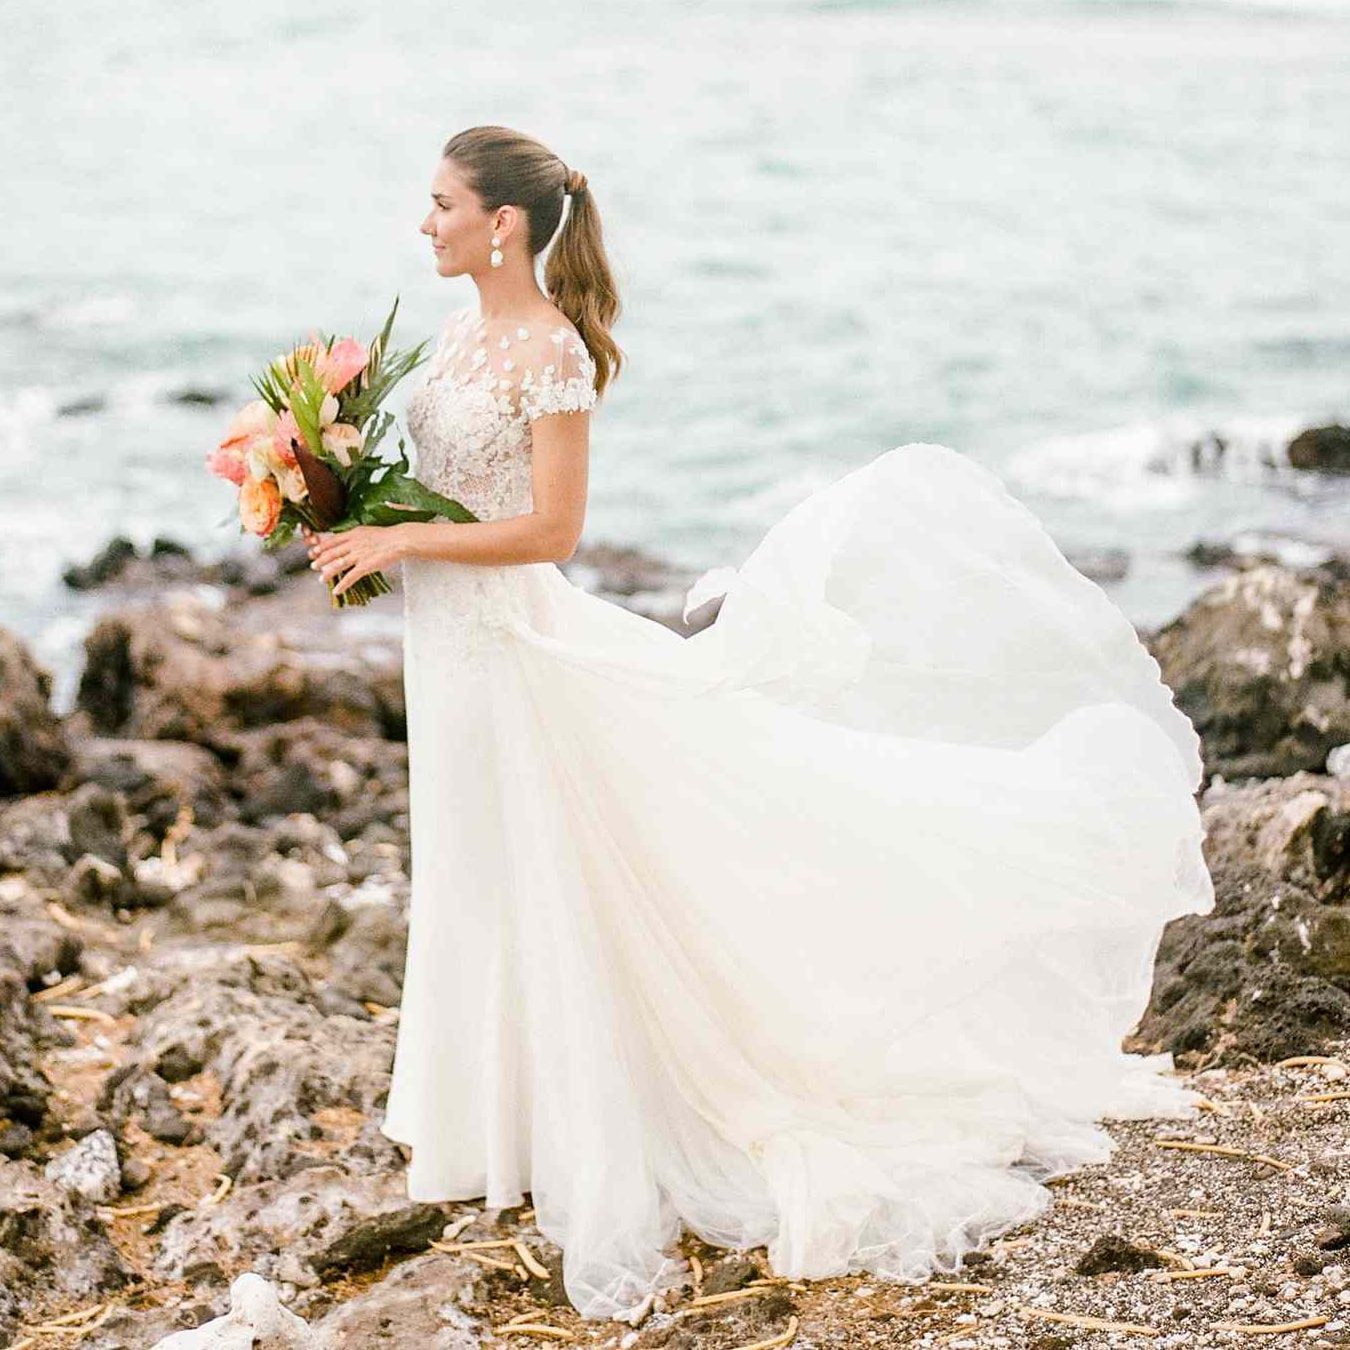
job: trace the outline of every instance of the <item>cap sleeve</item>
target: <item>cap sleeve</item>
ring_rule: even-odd
[[[551,413],[590,410],[597,401],[595,363],[584,343],[571,328],[560,326],[549,333],[541,349],[520,377],[520,402],[522,410],[529,421]]]

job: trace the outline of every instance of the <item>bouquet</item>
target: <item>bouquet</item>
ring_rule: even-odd
[[[316,531],[342,531],[358,525],[387,525],[442,516],[461,523],[478,519],[468,508],[425,487],[412,476],[401,436],[398,459],[382,460],[373,453],[394,422],[393,414],[381,410],[382,402],[397,383],[424,360],[425,341],[405,353],[388,347],[398,303],[397,296],[381,331],[367,347],[352,337],[312,336],[275,360],[251,381],[260,397],[239,410],[216,449],[206,457],[207,469],[237,485],[240,529],[262,536],[264,549],[274,550],[291,541],[302,524]],[[334,608],[363,604],[393,589],[380,571],[360,578],[339,596],[330,595]]]

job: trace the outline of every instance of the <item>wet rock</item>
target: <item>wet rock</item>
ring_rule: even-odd
[[[308,716],[353,734],[381,736],[404,725],[401,667],[364,660],[360,655],[321,653],[288,643],[284,630],[253,632],[195,592],[176,591],[152,603],[126,607],[101,618],[85,641],[86,658],[76,702],[92,731],[104,735],[181,740],[212,747],[231,730],[260,727]]]
[[[1305,429],[1290,442],[1287,452],[1288,461],[1291,467],[1339,473],[1350,473],[1350,427],[1333,424],[1327,426]]]
[[[1075,1274],[1092,1276],[1119,1271],[1135,1273],[1147,1269],[1164,1267],[1167,1263],[1158,1253],[1150,1248],[1138,1245],[1117,1234],[1106,1234],[1097,1238],[1089,1249],[1074,1266]]]
[[[196,386],[186,386],[168,393],[164,396],[168,402],[193,406],[212,407],[225,402],[229,396],[225,390],[204,388]]]
[[[1093,550],[1087,549],[1078,549],[1066,555],[1074,568],[1101,585],[1123,581],[1129,572],[1130,556],[1127,550],[1107,547]]]
[[[122,1181],[116,1143],[111,1133],[105,1129],[99,1129],[87,1135],[76,1144],[55,1157],[47,1164],[44,1175],[65,1189],[98,1203],[109,1203],[121,1193]]]
[[[86,564],[73,564],[63,571],[63,580],[71,589],[85,591],[115,585],[122,591],[143,591],[149,594],[168,585],[192,586],[199,584],[211,584],[219,580],[220,565],[214,562],[204,563],[196,560],[189,549],[179,542],[162,536],[156,537],[147,551],[139,551],[133,541],[121,536],[112,539]]]
[[[0,797],[44,791],[57,785],[71,761],[71,747],[66,727],[51,709],[52,673],[36,661],[27,645],[15,634],[0,626]]]
[[[1329,565],[1340,575],[1344,575],[1346,561],[1334,548],[1326,544],[1275,531],[1245,531],[1230,539],[1198,540],[1182,554],[1198,568],[1244,568],[1259,563],[1275,564],[1293,569]]]
[[[318,1350],[320,1343],[305,1322],[280,1304],[276,1290],[256,1273],[248,1272],[238,1277],[230,1287],[230,1312],[195,1329],[175,1333],[158,1342],[153,1350]]]
[[[62,574],[66,584],[73,589],[82,590],[94,588],[120,576],[129,562],[138,557],[135,542],[123,536],[118,536],[111,539],[88,564],[68,566]]]
[[[1332,1040],[1350,1033],[1350,927],[1346,920],[1350,881],[1343,822],[1350,811],[1350,783],[1340,779],[1301,773],[1240,786],[1214,785],[1202,800],[1206,859],[1215,882],[1216,904],[1210,915],[1186,915],[1168,925],[1159,945],[1151,1000],[1137,1031],[1140,1048],[1172,1051],[1181,1066],[1239,1063],[1245,1055],[1266,1062],[1294,1055],[1323,1053]]]
[[[1190,716],[1202,738],[1207,769],[1226,778],[1284,775],[1303,769],[1321,770],[1331,748],[1350,740],[1350,582],[1330,568],[1291,569],[1262,564],[1231,575],[1203,593],[1184,612],[1147,639],[1179,706]]]

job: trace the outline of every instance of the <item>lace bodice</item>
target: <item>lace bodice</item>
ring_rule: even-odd
[[[596,401],[595,362],[572,327],[488,323],[469,306],[452,314],[425,369],[427,377],[408,402],[407,425],[414,445],[410,468],[421,483],[466,505],[482,520],[502,519],[532,510],[532,425],[542,415],[591,409]],[[406,624],[405,670],[433,666],[445,681],[487,676],[489,654],[499,646],[509,625],[536,610],[552,564],[477,564],[413,557],[402,562]],[[409,706],[410,740],[415,712]]]
[[[532,505],[531,474],[532,422],[545,414],[590,409],[596,403],[595,363],[577,332],[568,325],[541,326],[486,322],[470,305],[452,314],[428,363],[426,379],[408,402],[407,422],[415,450],[414,475],[427,486],[460,501],[482,519],[497,519],[530,511]]]

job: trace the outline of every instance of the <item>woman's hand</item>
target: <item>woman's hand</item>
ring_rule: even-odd
[[[334,596],[342,594],[358,579],[401,560],[407,554],[405,525],[389,526],[357,526],[343,532],[315,532],[304,525],[300,526],[311,558],[311,567],[321,572],[326,582],[336,575],[343,574],[341,581],[331,589]]]

